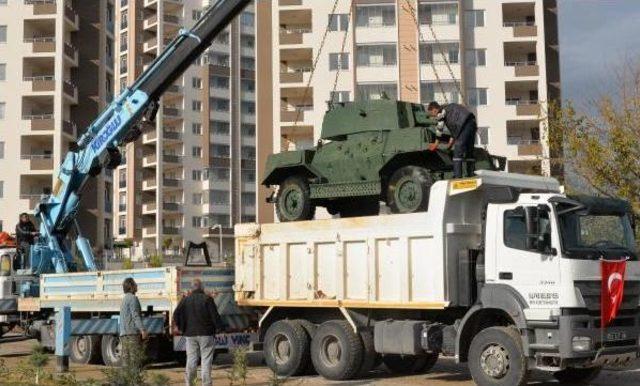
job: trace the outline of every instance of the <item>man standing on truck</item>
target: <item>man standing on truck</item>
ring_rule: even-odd
[[[463,162],[466,162],[466,173],[468,177],[473,177],[475,169],[474,148],[474,144],[477,131],[477,122],[474,114],[465,107],[459,104],[453,103],[442,106],[434,101],[429,104],[427,109],[430,116],[439,121],[439,130],[443,130],[445,125],[451,134],[448,144],[449,148],[454,147],[453,154],[453,164],[454,178],[463,178]],[[440,140],[438,138],[435,143],[430,146],[430,150],[436,150]]]
[[[121,305],[120,314],[119,332],[122,350],[122,360],[123,364],[139,367],[141,369],[144,361],[142,349],[142,340],[146,340],[148,335],[143,325],[142,320],[141,306],[138,298],[136,295],[138,289],[137,284],[130,276],[123,281],[123,287],[124,297]]]
[[[211,374],[213,357],[215,348],[215,332],[220,323],[220,317],[213,297],[205,292],[202,281],[195,278],[192,283],[192,290],[178,305],[173,316],[174,324],[186,338],[186,355],[185,384],[188,386],[192,385],[196,377],[199,357],[201,364],[202,386],[212,386]]]
[[[15,229],[18,248],[17,249],[17,254],[14,269],[26,269],[27,267],[30,250],[30,246],[34,244],[35,238],[38,234],[35,225],[31,221],[27,213],[21,213],[19,217],[19,221]]]

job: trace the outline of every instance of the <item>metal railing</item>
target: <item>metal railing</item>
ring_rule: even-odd
[[[54,116],[51,112],[51,114],[26,114],[22,115],[22,120],[47,120],[54,119]]]
[[[56,4],[56,0],[25,0],[22,2],[26,5],[45,4]]]
[[[526,66],[532,66],[537,65],[537,61],[505,61],[505,66],[511,67]]]
[[[32,37],[24,38],[24,42],[27,43],[40,43],[44,42],[49,43],[55,42],[55,36],[45,36],[39,37],[36,36]]]
[[[540,140],[536,139],[528,139],[514,138],[508,137],[507,140],[507,144],[510,145],[537,145],[541,143]]]
[[[536,26],[535,21],[506,21],[504,22],[503,23],[503,27],[508,27],[527,26]]]
[[[506,99],[505,103],[507,104],[505,105],[518,106],[535,105],[539,104],[539,100],[531,100],[511,99]]]
[[[33,160],[44,159],[49,160],[53,158],[52,154],[21,154],[21,159],[24,160]]]
[[[23,77],[23,81],[27,82],[40,81],[55,81],[55,76],[53,75],[44,75],[42,76],[25,76]]]

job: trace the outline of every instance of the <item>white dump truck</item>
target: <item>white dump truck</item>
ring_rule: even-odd
[[[631,210],[626,202],[609,199],[565,196],[556,179],[483,171],[476,178],[436,182],[431,189],[428,212],[421,213],[267,224],[242,224],[236,226],[235,300],[241,306],[262,308],[260,328],[266,362],[277,373],[288,376],[305,373],[312,368],[326,378],[338,380],[354,378],[369,371],[381,359],[393,372],[426,372],[442,354],[467,363],[474,380],[479,385],[524,385],[530,369],[550,370],[560,381],[586,382],[596,376],[603,366],[626,366],[638,358],[640,326],[640,268],[636,253]],[[611,260],[627,259],[624,296],[617,318],[605,329],[600,328],[601,257]]]

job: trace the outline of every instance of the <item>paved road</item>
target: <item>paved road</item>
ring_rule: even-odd
[[[371,373],[367,379],[345,382],[331,382],[317,376],[302,377],[288,380],[287,385],[303,386],[342,385],[363,386],[367,385],[404,386],[416,385],[443,386],[474,385],[465,366],[455,364],[452,360],[442,359],[429,374],[425,375],[395,377],[388,374],[382,368]],[[7,366],[15,366],[29,354],[30,347],[36,342],[13,336],[0,339],[0,360],[4,360]],[[591,385],[597,386],[613,385],[618,386],[633,386],[640,385],[640,370],[617,372],[604,371]],[[262,361],[260,355],[250,355],[250,366],[247,384],[251,386],[267,385],[272,374],[269,369],[261,365]],[[173,364],[153,366],[150,371],[162,373],[171,379],[171,385],[182,385],[182,369]],[[222,356],[215,366],[214,375],[214,385],[228,385],[229,381],[227,377],[230,361],[229,356]],[[101,379],[103,366],[80,366],[72,364],[71,369],[76,374],[78,379]],[[553,378],[543,373],[535,373],[530,381],[530,385],[545,386],[558,386]]]

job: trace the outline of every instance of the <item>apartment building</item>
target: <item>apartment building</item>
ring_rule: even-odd
[[[154,129],[143,134],[140,140],[127,146],[125,161],[116,171],[114,197],[116,208],[114,230],[117,239],[133,241],[133,253],[137,258],[161,253],[168,255],[181,253],[189,242],[207,242],[212,256],[218,257],[222,238],[222,255],[231,255],[233,248],[233,224],[254,221],[256,212],[255,57],[255,24],[253,7],[250,7],[215,40],[208,52],[177,81],[162,98]],[[180,29],[192,27],[209,5],[208,0],[118,0],[116,7],[117,92],[130,85],[178,33]]]
[[[426,104],[431,101],[464,103],[476,113],[479,127],[477,143],[494,153],[508,157],[509,171],[548,174],[552,171],[545,158],[549,151],[544,145],[544,115],[548,101],[560,97],[557,10],[555,0],[349,0],[326,1],[305,0],[272,0],[258,5],[258,47],[269,44],[270,50],[258,51],[258,90],[260,103],[258,109],[258,136],[273,133],[273,148],[259,151],[258,160],[265,159],[266,151],[313,147],[320,134],[322,118],[329,101],[342,101],[376,99],[382,96]]]
[[[111,0],[82,1],[60,0],[0,0],[0,209],[0,228],[12,233],[20,212],[31,212],[45,192],[50,192],[59,167],[69,147],[111,99],[113,94],[113,27],[114,6]],[[89,183],[84,192],[79,222],[85,236],[89,237],[98,257],[111,248],[112,231],[111,200],[112,183],[110,175],[104,173]]]

